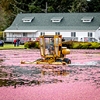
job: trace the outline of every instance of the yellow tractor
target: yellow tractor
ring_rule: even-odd
[[[43,33],[41,33],[41,35],[39,37],[40,50],[41,58],[36,60],[36,61],[31,62],[27,62],[21,61],[22,64],[28,63],[41,64],[49,64],[60,65],[58,64],[62,65],[71,64],[71,60],[68,58],[65,57],[67,56],[65,55],[70,54],[70,50],[68,49],[66,48],[68,47],[62,47],[62,35],[58,34],[60,33],[58,32],[57,31],[55,35],[46,35]]]

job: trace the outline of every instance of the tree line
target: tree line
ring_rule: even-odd
[[[100,10],[100,0],[58,0],[60,1],[56,0],[0,0],[0,15],[1,13],[0,18],[0,31],[2,31],[9,26],[10,26],[10,25],[18,13],[22,12],[23,13],[64,13],[71,12],[69,13],[74,12],[99,12]]]

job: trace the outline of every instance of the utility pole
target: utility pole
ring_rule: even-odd
[[[46,1],[46,6],[45,13],[47,13],[48,7],[48,5]]]

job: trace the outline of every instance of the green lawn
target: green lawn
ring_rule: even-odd
[[[3,47],[1,46],[0,45],[0,50],[7,49],[24,49],[24,45],[21,45],[14,47],[14,44],[7,44],[5,43]]]

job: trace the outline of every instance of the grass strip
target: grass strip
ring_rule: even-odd
[[[14,47],[14,44],[11,44],[5,43],[3,47],[1,46],[0,45],[0,50],[11,49],[24,49],[24,45],[21,45]]]

